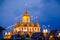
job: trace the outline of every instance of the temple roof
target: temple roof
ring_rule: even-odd
[[[29,12],[26,10],[23,15],[24,16],[31,16],[27,13]]]
[[[39,24],[36,20],[35,26],[39,26]]]

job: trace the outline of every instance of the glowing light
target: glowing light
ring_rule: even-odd
[[[59,35],[60,37],[60,32]]]
[[[50,38],[54,37],[52,36],[51,34]]]
[[[5,35],[7,35],[7,32],[5,32]]]
[[[25,33],[27,30],[27,28],[24,28]]]
[[[60,33],[58,33],[57,37],[60,37]]]
[[[43,32],[46,33],[49,31],[46,29],[44,29]]]
[[[23,30],[26,32],[28,30]]]
[[[18,29],[17,31],[19,32],[21,30]]]
[[[10,35],[10,32],[7,34]]]
[[[23,22],[26,22],[27,21],[27,17],[25,15],[23,18]]]

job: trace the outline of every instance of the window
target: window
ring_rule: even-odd
[[[24,31],[27,31],[27,27],[24,27]]]
[[[31,32],[31,27],[30,30]]]
[[[23,28],[22,29],[23,31]]]
[[[39,31],[39,28],[38,29]]]
[[[36,28],[35,29],[36,31]]]
[[[37,31],[37,28],[34,28],[34,31]]]

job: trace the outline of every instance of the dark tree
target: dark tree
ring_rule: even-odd
[[[4,39],[3,34],[3,30],[6,30],[4,28],[0,26],[0,40],[3,39]]]
[[[4,28],[3,28],[1,25],[0,28],[0,33],[4,30],[6,29]]]

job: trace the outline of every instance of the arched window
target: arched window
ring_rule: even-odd
[[[39,28],[38,29],[39,31]]]
[[[26,30],[26,28],[23,29]]]
[[[23,28],[22,29],[23,31]]]
[[[35,29],[36,31],[36,28]]]
[[[31,27],[30,30],[31,32]]]

